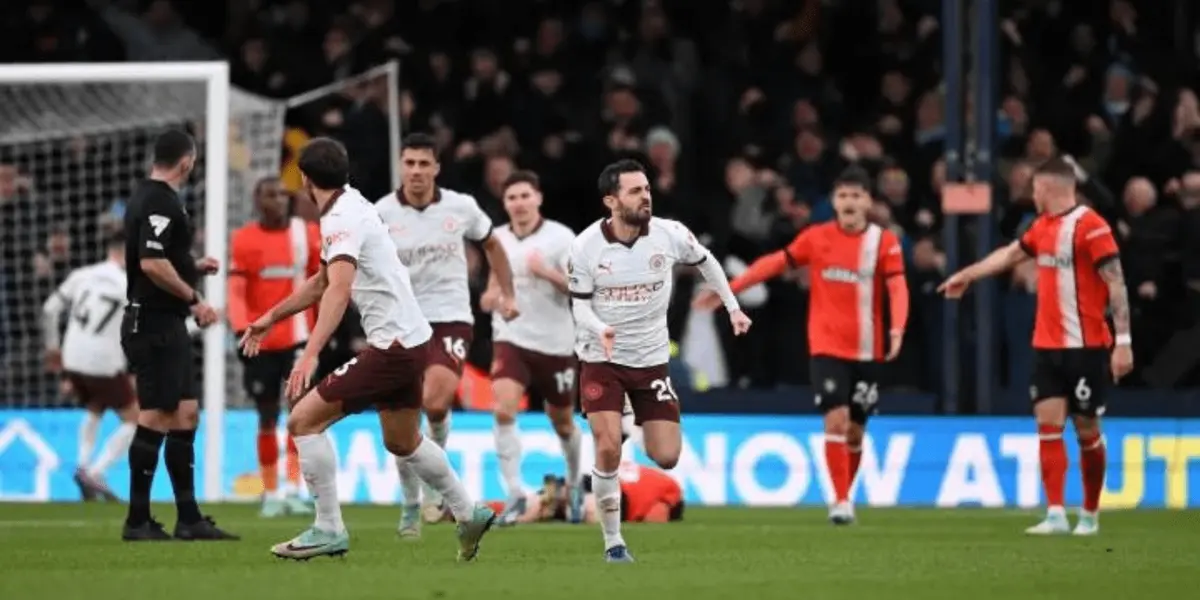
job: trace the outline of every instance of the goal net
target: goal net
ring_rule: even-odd
[[[195,135],[199,148],[196,172],[180,194],[196,226],[196,253],[218,257],[226,266],[229,233],[254,218],[253,187],[261,178],[279,175],[286,161],[285,138],[295,139],[288,127],[291,123],[337,136],[336,125],[324,119],[352,116],[369,105],[384,110],[384,160],[393,163],[399,136],[394,63],[289,100],[266,99],[230,87],[225,63],[0,65],[0,263],[0,430],[4,424],[4,409],[35,409],[74,405],[55,374],[43,364],[40,307],[70,270],[104,259],[106,235],[120,227],[127,197],[149,170],[152,139],[167,128],[184,128]],[[240,365],[231,333],[222,322],[197,335],[198,376],[202,377],[204,455],[202,492],[208,499],[219,499],[225,486],[222,462],[225,407],[243,405]],[[205,296],[219,309],[225,306],[226,280],[223,272],[204,281]]]

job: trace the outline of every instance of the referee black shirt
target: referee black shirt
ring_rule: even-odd
[[[146,179],[139,183],[126,207],[124,218],[124,228],[126,235],[126,248],[125,263],[128,276],[127,298],[130,303],[139,305],[142,311],[167,312],[188,316],[190,302],[180,298],[156,285],[141,269],[140,258],[166,258],[184,282],[194,286],[198,278],[195,260],[191,254],[193,228],[177,192],[163,181]]]

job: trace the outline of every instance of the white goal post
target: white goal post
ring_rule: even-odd
[[[195,82],[204,85],[204,126],[203,159],[207,165],[228,165],[230,98],[229,65],[224,62],[196,62],[192,63],[80,63],[5,65],[0,68],[0,86],[107,84],[111,83],[152,84],[168,82]],[[222,489],[225,401],[224,385],[226,357],[225,348],[227,328],[221,320],[204,331],[203,357],[204,379],[204,471],[201,478],[203,494],[207,499],[219,499]],[[208,199],[203,220],[205,253],[225,260],[227,256],[226,194],[228,179],[228,168],[205,168],[203,183]],[[224,307],[226,292],[223,278],[208,278],[204,287],[206,296],[214,306]],[[151,107],[129,106],[127,110],[134,111]]]
[[[164,129],[186,127],[194,132],[201,146],[195,173],[180,195],[198,213],[195,225],[203,231],[203,253],[220,259],[223,269],[203,282],[205,295],[220,312],[227,307],[228,240],[232,232],[254,218],[253,188],[263,177],[280,177],[285,141],[293,139],[285,127],[285,114],[294,109],[298,117],[312,117],[328,110],[342,110],[347,118],[378,119],[377,109],[387,117],[386,144],[378,137],[373,147],[387,148],[391,186],[399,186],[398,156],[400,140],[399,62],[393,61],[287,99],[264,98],[230,86],[227,62],[0,65],[0,206],[5,216],[0,263],[0,339],[0,364],[0,408],[39,409],[74,404],[41,362],[40,305],[69,270],[103,258],[103,237],[119,224],[124,205],[136,182],[148,173],[151,140]],[[229,498],[232,470],[246,467],[226,464],[225,457],[254,451],[224,437],[230,432],[227,408],[247,405],[235,343],[223,319],[202,333],[203,443],[198,492],[209,502]],[[49,442],[57,453],[68,452],[70,441],[56,437]],[[383,173],[374,172],[375,185],[388,185]]]

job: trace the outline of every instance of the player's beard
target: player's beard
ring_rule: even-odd
[[[625,224],[635,227],[639,227],[647,225],[652,216],[652,212],[649,206],[639,206],[632,209],[622,206],[619,211],[618,216]]]

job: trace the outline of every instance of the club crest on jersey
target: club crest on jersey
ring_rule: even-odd
[[[649,258],[649,265],[652,270],[658,272],[663,271],[666,267],[666,256],[662,253],[656,253]]]
[[[404,225],[395,224],[397,225],[389,225],[388,229],[390,234],[399,236],[404,234],[407,229]]]
[[[600,384],[593,382],[589,382],[584,386],[583,391],[585,398],[592,401],[600,399],[603,394],[603,388]]]
[[[458,222],[452,217],[447,217],[443,224],[443,229],[448,233],[453,233],[458,227]]]

